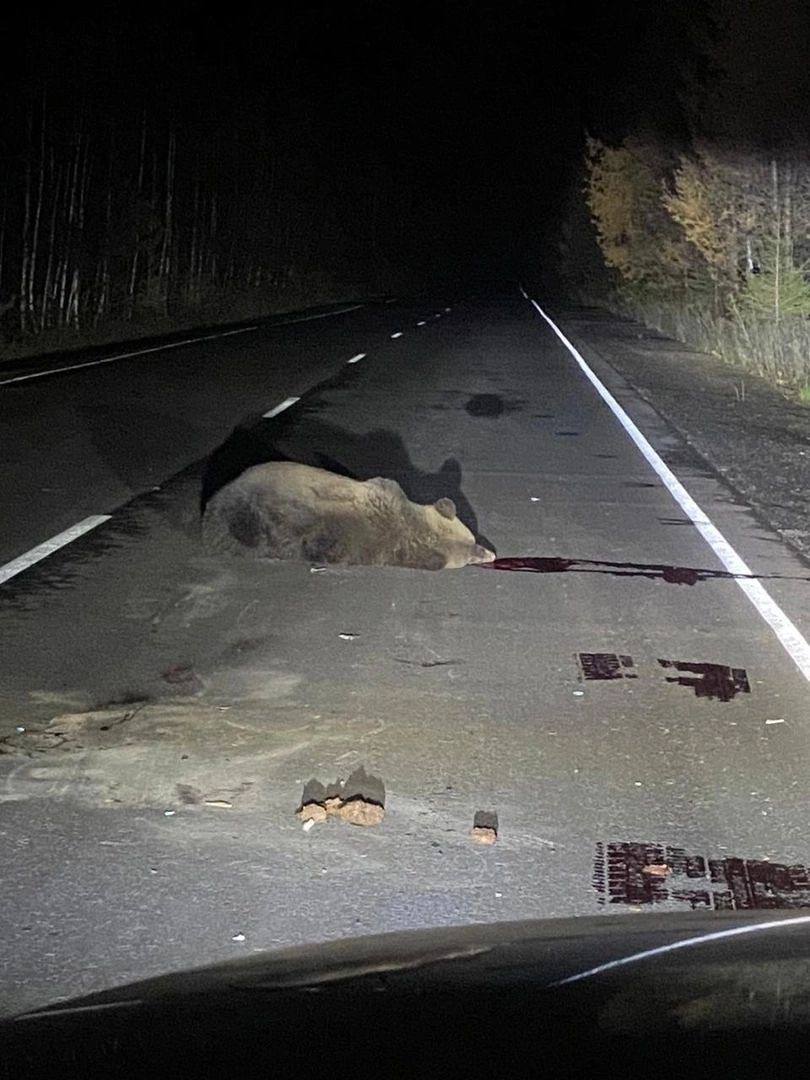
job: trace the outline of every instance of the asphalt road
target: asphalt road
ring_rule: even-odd
[[[752,517],[582,339],[573,344],[737,555],[760,577],[770,608],[770,625],[675,498],[563,343],[525,297],[510,289],[490,297],[372,305],[312,322],[273,327],[0,387],[4,449],[0,563],[5,564],[92,514],[110,519],[0,586],[0,736],[8,753],[0,755],[0,1009],[8,1011],[250,951],[384,930],[520,918],[699,907],[736,908],[810,905],[807,873],[808,677],[799,669],[810,626],[809,568]],[[444,573],[222,562],[201,551],[196,531],[200,496],[269,454],[342,466],[359,476],[394,475],[416,500],[453,496],[464,519],[504,557],[540,559],[539,574],[472,568]],[[386,820],[367,830],[331,821],[305,832],[294,815],[305,780],[344,777],[361,764],[386,787]],[[473,844],[468,833],[478,809],[498,812],[499,838],[491,848]],[[261,416],[292,396],[302,399],[272,419]]]

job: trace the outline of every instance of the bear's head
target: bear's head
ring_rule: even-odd
[[[397,482],[390,478],[376,477],[364,482],[394,511],[394,520],[402,519],[403,543],[397,550],[397,558],[404,560],[393,564],[431,570],[460,568],[467,565],[491,562],[496,558],[494,553],[476,542],[474,534],[458,517],[454,501],[445,497],[427,505],[411,502]]]
[[[476,542],[474,535],[458,517],[454,502],[448,498],[440,498],[436,503],[423,507],[431,534],[436,537],[435,549],[439,556],[445,557],[441,568],[449,569],[460,568],[467,565],[491,562],[496,558],[495,554]]]

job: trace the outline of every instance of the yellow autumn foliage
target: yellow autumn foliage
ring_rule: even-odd
[[[729,274],[733,255],[727,230],[723,226],[728,220],[717,180],[703,162],[682,158],[674,177],[674,190],[663,195],[663,203],[673,219],[683,230],[685,237],[697,250],[705,261],[713,281],[721,280]]]
[[[676,282],[681,287],[694,276],[696,261],[682,231],[677,228],[662,201],[662,164],[653,148],[628,138],[619,147],[611,147],[591,137],[587,144],[586,164],[587,168],[586,199],[604,261],[616,271],[623,282],[656,290],[664,289]]]

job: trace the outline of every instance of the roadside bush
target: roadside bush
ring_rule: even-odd
[[[586,201],[604,264],[613,273],[612,306],[727,361],[749,368],[781,384],[800,389],[810,385],[810,169],[800,154],[779,160],[752,153],[740,154],[704,142],[670,163],[655,145],[628,138],[617,148],[589,138],[586,149]]]

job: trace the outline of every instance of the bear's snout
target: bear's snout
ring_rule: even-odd
[[[472,559],[470,561],[475,564],[491,562],[496,559],[495,553],[480,545],[476,544],[474,550]]]

